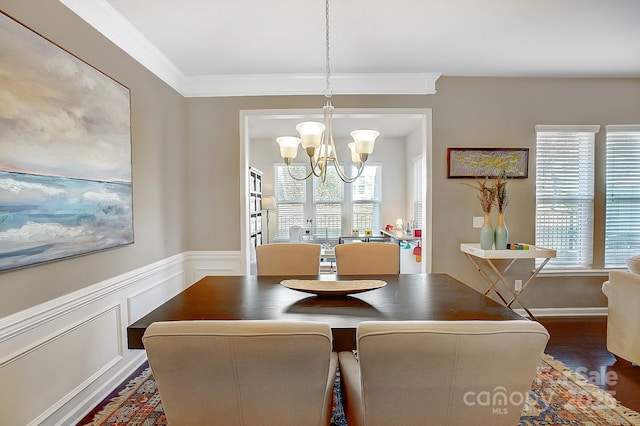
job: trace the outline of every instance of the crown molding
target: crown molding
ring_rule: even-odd
[[[184,97],[212,97],[245,96],[296,95],[324,95],[326,78],[324,74],[257,74],[255,75],[239,75],[185,76],[180,92]],[[414,74],[332,74],[331,79],[332,94],[436,94],[435,84],[441,73],[416,73]]]
[[[171,61],[154,45],[145,37],[105,0],[61,0],[59,1],[95,29],[170,86],[179,92],[184,80],[184,75],[178,67]]]
[[[186,75],[166,56],[105,0],[58,0],[64,5],[151,72],[183,96],[188,97],[272,96],[277,95],[311,95],[324,94],[326,78],[324,74],[271,74],[239,75],[214,75],[194,76]],[[331,74],[332,94],[436,94],[435,84],[441,73],[399,73],[397,74]]]

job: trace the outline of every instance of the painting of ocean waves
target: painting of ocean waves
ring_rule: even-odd
[[[131,184],[95,181],[20,173],[0,172],[0,270],[7,269],[113,247],[133,242]]]
[[[131,133],[131,106],[129,89],[100,71],[34,32],[0,11],[0,74],[3,80],[0,95],[0,271],[23,267],[134,243],[133,227]]]

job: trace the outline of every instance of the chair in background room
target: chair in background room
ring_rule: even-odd
[[[218,424],[230,426],[239,425],[328,425],[330,421],[338,354],[332,352],[332,334],[328,324],[315,322],[273,321],[222,321],[183,321],[157,322],[150,325],[143,336],[143,341],[169,425],[197,425]]]
[[[507,321],[373,321],[360,323],[357,330],[357,359],[352,352],[339,352],[339,364],[348,425],[352,426],[399,425],[460,425],[467,424],[512,426],[519,423],[521,412],[548,340],[549,334],[543,326],[536,322],[525,320]]]
[[[368,242],[366,243],[356,243],[340,244],[335,247],[335,253],[337,274],[342,275],[366,275],[389,274],[398,274],[400,271],[399,248],[398,244],[385,243],[381,242]]]
[[[280,244],[275,244],[261,245],[256,248],[257,276],[271,276],[275,275],[279,276],[294,275],[319,275],[320,263],[321,246],[318,244],[296,243],[284,243]]]

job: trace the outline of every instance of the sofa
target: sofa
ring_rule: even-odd
[[[618,357],[635,364],[640,364],[640,256],[635,256],[627,262],[630,271],[616,270],[610,271],[609,278],[602,286],[602,290],[608,299],[607,344],[607,349]]]

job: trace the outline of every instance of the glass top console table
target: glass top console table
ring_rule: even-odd
[[[513,303],[517,301],[531,319],[536,319],[528,308],[520,301],[519,296],[534,279],[551,258],[556,258],[556,250],[532,245],[526,245],[529,249],[507,250],[484,250],[480,248],[480,244],[462,243],[460,247],[461,252],[466,256],[486,282],[490,285],[484,294],[486,295],[493,291],[502,301],[507,307],[512,308]],[[504,275],[513,266],[516,261],[523,259],[535,259],[540,258],[544,259],[531,274],[519,290],[512,290]],[[500,281],[512,296],[509,301],[500,293],[496,287]],[[509,260],[506,266],[501,269],[496,266],[494,260]],[[485,262],[493,274],[492,278],[484,269],[480,267],[479,263]]]

